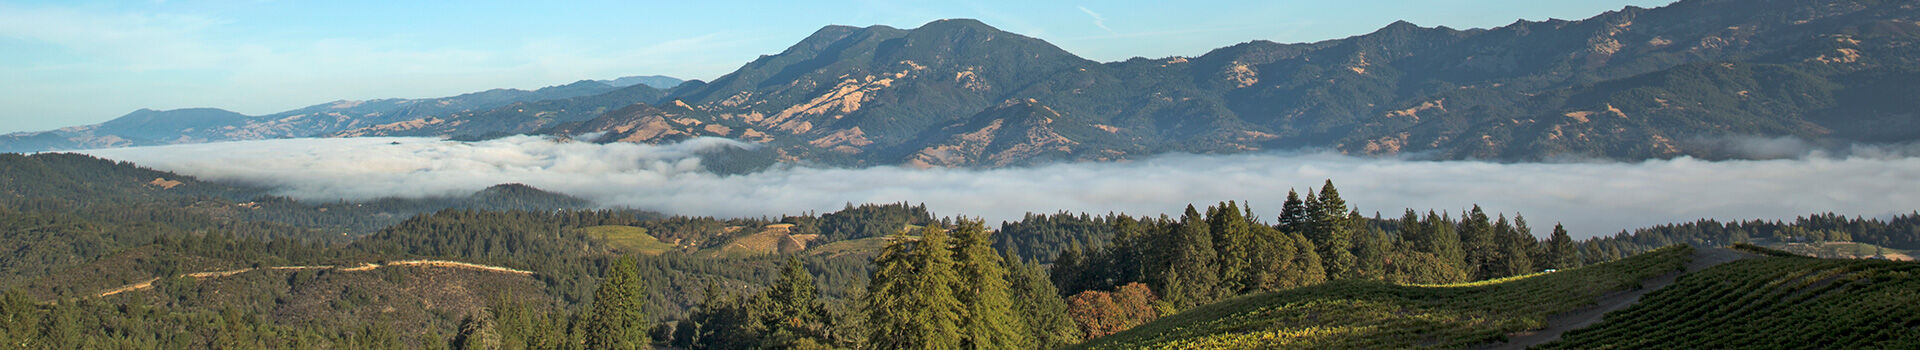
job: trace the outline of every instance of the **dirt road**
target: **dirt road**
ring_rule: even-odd
[[[1645,294],[1671,285],[1683,273],[1673,272],[1642,281],[1642,288],[1633,290],[1610,293],[1599,298],[1595,305],[1549,317],[1546,328],[1528,332],[1509,334],[1509,339],[1507,343],[1488,345],[1487,349],[1521,349],[1557,340],[1564,332],[1585,327],[1601,321],[1606,313],[1633,305]],[[1686,266],[1687,274],[1724,263],[1756,256],[1725,248],[1696,248],[1690,262]]]

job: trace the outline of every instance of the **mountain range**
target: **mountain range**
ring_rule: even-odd
[[[624,77],[611,80],[586,80],[534,90],[496,89],[448,97],[421,99],[384,99],[360,101],[340,100],[267,115],[251,116],[215,108],[193,108],[170,110],[141,109],[103,123],[63,128],[57,130],[0,135],[0,151],[21,152],[140,146],[281,138],[308,137],[376,124],[447,115],[458,112],[491,109],[523,102],[606,94],[623,89],[646,90],[670,88],[681,83],[679,79],[658,75]]]
[[[36,134],[15,134],[0,142],[9,151],[300,136],[432,136],[476,140],[515,134],[549,134],[602,142],[670,142],[704,135],[764,142],[772,160],[840,166],[1001,167],[1060,161],[1118,161],[1171,152],[1215,154],[1270,150],[1327,149],[1353,155],[1528,161],[1598,158],[1632,160],[1688,156],[1717,159],[1779,156],[1747,149],[1748,140],[1790,139],[1821,147],[1920,140],[1920,44],[1920,5],[1907,1],[1829,0],[1685,0],[1657,8],[1628,7],[1581,20],[1520,21],[1496,28],[1462,30],[1398,22],[1364,35],[1310,43],[1247,42],[1194,56],[1095,63],[1039,39],[1010,33],[971,19],[938,20],[915,28],[827,26],[778,54],[764,56],[710,82],[690,81],[664,89],[585,82],[423,111],[401,99],[380,108],[326,105],[257,118],[211,110],[141,111],[107,123]]]

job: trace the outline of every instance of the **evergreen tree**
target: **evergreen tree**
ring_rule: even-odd
[[[1386,278],[1388,256],[1390,253],[1391,247],[1385,232],[1377,228],[1371,228],[1355,236],[1354,245],[1355,267],[1354,278],[1380,280]]]
[[[1471,276],[1473,270],[1466,268],[1466,255],[1462,247],[1462,239],[1455,229],[1455,224],[1449,218],[1438,215],[1430,210],[1420,223],[1423,228],[1423,239],[1415,242],[1415,249],[1432,254],[1438,259],[1447,263],[1454,269]]]
[[[962,348],[973,349],[1023,349],[1032,347],[1032,340],[1024,328],[1026,323],[1015,310],[1009,285],[1005,261],[993,250],[991,234],[980,220],[961,219],[955,231],[952,253],[955,258],[955,269],[959,278],[954,286],[955,298],[965,307],[960,324],[962,332]]]
[[[1287,198],[1283,204],[1282,211],[1278,219],[1278,227],[1281,231],[1289,233],[1303,233],[1307,228],[1308,224],[1312,219],[1305,204],[1296,191],[1290,189]]]
[[[1078,327],[1067,314],[1067,304],[1038,264],[1017,259],[1010,270],[1009,282],[1015,307],[1021,319],[1027,323],[1025,329],[1032,340],[1032,347],[1042,349],[1055,349],[1071,344],[1081,338]]]
[[[1179,272],[1178,276],[1170,278],[1170,284],[1176,284],[1175,289],[1181,294],[1167,296],[1171,305],[1181,309],[1213,301],[1214,291],[1219,282],[1217,257],[1205,219],[1199,213],[1193,206],[1189,204],[1178,223],[1171,226],[1177,240],[1173,252],[1173,261],[1169,270]]]
[[[1489,218],[1479,206],[1475,205],[1459,222],[1463,250],[1465,254],[1465,265],[1475,280],[1484,280],[1502,276],[1501,271],[1496,265],[1498,257],[1502,253],[1498,244],[1498,237]]]
[[[762,343],[762,347],[777,348],[795,348],[822,347],[831,342],[827,333],[831,326],[829,315],[824,305],[817,298],[817,293],[812,276],[798,259],[790,257],[782,271],[780,279],[767,291],[768,306],[761,320],[762,327],[770,332]]]
[[[1556,224],[1548,241],[1547,249],[1550,253],[1551,258],[1547,267],[1557,269],[1567,269],[1580,266],[1580,252],[1562,224]]]
[[[950,349],[959,348],[963,339],[960,326],[965,307],[955,299],[954,286],[961,281],[955,273],[954,262],[945,230],[933,224],[921,228],[921,240],[908,249],[904,238],[891,243],[878,259],[878,266],[870,288],[868,308],[870,334],[869,345],[878,349],[900,349],[917,348]]]
[[[595,293],[587,330],[586,346],[595,349],[641,349],[650,347],[648,338],[649,320],[644,309],[647,298],[645,285],[638,275],[638,268],[633,257],[628,256],[617,259],[608,271],[605,278]]]
[[[1316,201],[1313,194],[1309,193],[1308,207],[1313,218],[1308,238],[1314,241],[1329,279],[1344,279],[1355,278],[1356,257],[1352,253],[1352,222],[1349,218],[1349,210],[1346,203],[1340,196],[1332,182],[1328,180],[1323,186]]]
[[[1215,297],[1220,298],[1235,296],[1246,291],[1256,284],[1250,266],[1252,258],[1254,238],[1250,229],[1250,223],[1242,214],[1236,203],[1226,201],[1208,209],[1207,223],[1218,259],[1219,279]]]

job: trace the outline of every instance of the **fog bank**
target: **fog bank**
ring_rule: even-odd
[[[1564,222],[1576,237],[1609,234],[1625,229],[1704,218],[1785,220],[1818,211],[1874,217],[1920,209],[1920,158],[1869,152],[1843,157],[1818,153],[1789,159],[1711,162],[1687,158],[1626,163],[1499,163],[1472,161],[1424,161],[1350,157],[1336,154],[1278,152],[1230,155],[1168,155],[1122,163],[1079,163],[993,170],[782,167],[745,175],[721,176],[702,171],[698,151],[722,147],[753,147],[737,141],[707,137],[669,145],[582,143],[526,135],[486,141],[461,142],[422,138],[291,139],[95,150],[80,152],[204,178],[272,186],[278,194],[309,200],[363,199],[467,194],[498,183],[520,183],[590,199],[605,205],[648,209],[674,214],[731,217],[827,212],[855,202],[921,202],[940,215],[982,216],[991,221],[1016,220],[1025,212],[1176,213],[1189,203],[1242,200],[1270,222],[1290,188],[1316,188],[1326,179],[1333,179],[1345,199],[1365,213],[1396,217],[1406,208],[1457,212],[1476,203],[1491,212],[1524,213],[1537,233],[1544,234],[1556,222]]]

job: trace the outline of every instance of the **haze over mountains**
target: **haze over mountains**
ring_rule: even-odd
[[[1912,2],[1691,0],[1653,9],[1631,7],[1576,21],[1519,22],[1492,29],[1427,28],[1402,21],[1363,36],[1291,45],[1256,40],[1195,56],[1102,63],[1083,59],[1043,41],[966,19],[940,20],[915,28],[827,26],[781,53],[762,57],[710,82],[695,81],[662,90],[643,85],[618,88],[588,81],[531,92],[493,91],[435,101],[428,108],[404,99],[310,107],[211,129],[199,121],[241,119],[209,110],[139,112],[102,125],[7,136],[6,150],[36,150],[312,136],[422,136],[481,139],[517,134],[594,135],[589,141],[662,143],[709,135],[766,143],[770,159],[842,166],[882,165],[996,167],[1063,161],[1113,161],[1171,152],[1224,153],[1321,147],[1353,155],[1415,155],[1429,158],[1522,161],[1597,158],[1632,160],[1691,156],[1705,158],[1775,158],[1767,143],[1816,148],[1862,143],[1907,143],[1920,138],[1915,114],[1920,71],[1914,44],[1920,40],[1920,12]]]

